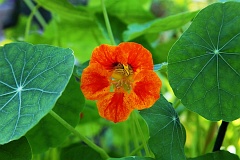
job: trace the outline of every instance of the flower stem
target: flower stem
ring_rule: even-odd
[[[134,120],[136,124],[138,131],[142,140],[144,149],[146,154],[146,156],[151,157],[151,155],[148,147],[147,142],[144,136],[144,134],[141,127],[138,119],[138,115],[137,112],[133,112],[134,118]]]
[[[134,156],[138,153],[139,153],[140,150],[143,149],[144,145],[142,143],[141,145],[134,149],[130,154],[130,156]]]
[[[103,159],[108,159],[109,157],[109,155],[101,148],[80,133],[67,122],[63,119],[57,114],[53,111],[51,110],[49,113],[60,123],[67,129],[71,132],[76,136],[78,137],[85,143],[90,147],[100,154],[101,155]]]
[[[37,19],[43,28],[45,28],[45,27],[47,24],[42,16],[39,12],[40,11],[36,10],[35,15]],[[30,9],[32,12],[34,9],[34,5],[32,1],[30,0],[24,0],[24,1],[26,4]]]
[[[31,23],[32,20],[34,15],[39,7],[40,6],[34,6],[36,7],[32,8],[31,14],[29,16],[27,20],[25,31],[25,38],[26,40],[29,34]]]
[[[221,146],[226,132],[229,122],[222,121],[222,123],[219,129],[217,137],[214,145],[213,152],[215,151],[219,151]]]
[[[108,16],[106,8],[104,2],[104,0],[101,0],[102,7],[103,13],[104,18],[105,22],[109,37],[110,37],[110,42],[111,40],[112,45],[116,45],[113,35],[111,27]]]

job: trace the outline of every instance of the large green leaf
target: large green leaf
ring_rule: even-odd
[[[143,24],[134,23],[129,25],[128,28],[128,30],[123,33],[123,35],[124,41],[128,41],[140,36],[144,34],[151,33],[157,33],[168,30],[173,29],[180,27],[189,22],[194,18],[198,11],[193,11],[195,12],[188,12],[182,13],[175,15],[169,16],[165,18],[161,18],[153,20]]]
[[[179,159],[183,160],[186,159],[184,152],[184,146],[186,138],[186,134],[184,128],[180,122],[177,114],[174,109],[169,102],[165,99],[163,95],[162,94],[160,98],[151,108],[140,111],[140,113],[146,121],[149,127],[150,137],[149,142],[149,146],[155,155],[156,159],[167,160],[172,160]]]
[[[50,115],[47,115],[33,128],[26,134],[28,140],[31,146],[33,154],[36,154],[41,153],[47,150],[51,147],[56,147],[63,143],[69,135],[70,131],[66,129],[66,128]],[[71,125],[74,127],[78,124],[80,117],[80,112],[83,110],[84,106],[85,98],[84,98],[79,86],[79,82],[77,82],[74,76],[72,76],[68,84],[61,97],[57,101],[53,110],[56,113],[60,116]]]
[[[192,111],[196,112],[209,120],[216,121],[220,120],[231,121],[240,117],[240,108],[239,104],[240,94],[240,62],[239,64],[240,56],[240,27],[239,29],[240,21],[239,13],[240,11],[240,3],[236,2],[228,2],[224,3],[216,3],[211,5],[200,11],[189,28],[173,46],[169,53],[168,62],[168,70],[170,85],[171,85],[176,96],[181,99],[183,104]]]
[[[228,151],[220,150],[222,151],[218,151],[211,153],[210,153],[194,158],[189,158],[186,160],[239,160],[239,157],[237,155],[229,153]]]
[[[71,50],[47,45],[33,45],[22,42],[20,43],[16,43],[8,44],[1,48],[0,49],[0,102],[0,144],[4,144],[21,137],[22,136],[35,125],[52,109],[58,98],[62,93],[68,82],[73,69],[74,58]]]
[[[31,160],[32,158],[31,148],[30,147],[26,138],[24,137],[23,137],[19,139],[11,142],[7,144],[1,145],[0,146],[0,159],[3,160]]]

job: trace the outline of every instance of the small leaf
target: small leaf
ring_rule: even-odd
[[[240,28],[238,27],[240,23],[240,18],[239,14],[240,10],[240,2],[227,2],[225,3],[216,3],[211,5],[200,11],[188,29],[175,44],[169,52],[168,61],[168,72],[170,85],[171,85],[175,94],[187,108],[199,114],[209,120],[214,121],[222,120],[227,121],[231,121],[240,117],[240,108],[239,104],[240,94],[240,65],[239,61],[240,55]]]
[[[71,50],[47,45],[33,45],[22,42],[20,43],[16,43],[8,44],[0,48],[0,101],[0,115],[1,119],[0,124],[0,135],[5,135],[0,137],[0,145],[19,138],[39,122],[41,118],[45,116],[52,108],[62,93],[68,82],[73,70],[74,58]]]
[[[156,159],[167,160],[172,160],[179,159],[183,160],[186,159],[184,152],[184,146],[186,138],[186,134],[184,128],[180,122],[178,116],[176,112],[169,102],[165,99],[163,95],[162,94],[160,98],[151,108],[140,111],[140,113],[146,121],[149,127],[150,137],[149,142],[149,146],[155,155]]]
[[[56,147],[63,143],[70,134],[70,131],[66,129],[66,128],[50,115],[47,115],[33,128],[26,134],[26,136],[31,146],[33,154],[37,154],[42,153],[46,151],[51,147]],[[75,78],[72,76],[68,84],[61,97],[57,101],[53,110],[56,113],[60,116],[71,125],[74,127],[78,124],[80,117],[80,113],[83,109],[84,107],[85,99],[80,89],[79,84],[80,83],[76,82]]]
[[[128,41],[140,36],[144,34],[151,33],[157,33],[168,30],[173,29],[180,27],[189,22],[194,18],[198,11],[193,11],[195,12],[189,12],[177,14],[178,15],[169,16],[165,18],[161,18],[153,20],[143,24],[139,24],[135,23],[136,24],[131,24],[128,26],[128,30],[123,33],[123,35],[124,41]]]
[[[5,160],[31,160],[32,158],[31,148],[30,147],[26,138],[25,137],[19,138],[21,139],[16,140],[4,145],[0,145],[0,159]]]
[[[210,153],[194,158],[189,158],[186,160],[239,160],[239,157],[236,155],[228,152],[228,151],[220,150],[222,151],[218,151],[211,153]]]
[[[102,156],[94,150],[88,146],[84,144],[80,144],[78,143],[62,149],[61,151],[60,160],[66,160],[70,158],[68,157],[72,157],[69,159],[74,160],[80,160],[78,159],[85,160],[104,160],[100,157]]]

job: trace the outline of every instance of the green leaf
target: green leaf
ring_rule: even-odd
[[[32,158],[31,148],[30,147],[26,138],[25,137],[19,138],[21,139],[16,140],[4,145],[0,145],[0,158],[3,160],[31,160]]]
[[[181,160],[186,159],[184,152],[184,146],[186,138],[186,134],[184,128],[180,122],[178,116],[176,112],[169,102],[165,99],[163,95],[162,94],[160,98],[151,108],[140,111],[140,113],[146,121],[148,125],[150,134],[149,145],[149,146],[155,155],[156,159],[166,160],[170,160],[181,159]]]
[[[177,14],[178,15],[169,16],[165,18],[161,18],[153,20],[143,24],[139,24],[137,23],[131,24],[128,26],[128,30],[123,33],[123,37],[124,41],[128,41],[140,36],[144,34],[151,33],[157,33],[168,30],[178,28],[189,22],[194,18],[198,11],[193,11],[195,12],[188,12]]]
[[[110,158],[107,160],[155,160],[152,158],[146,157],[142,157],[132,156],[131,157],[127,157],[117,158]]]
[[[60,157],[60,160],[65,160],[69,159],[70,156],[71,158],[71,160],[80,160],[78,159],[85,160],[103,160],[100,155],[99,153],[98,153],[94,150],[88,146],[84,144],[80,143],[82,144],[76,143],[78,144],[74,144],[68,147],[62,149]]]
[[[220,120],[231,121],[240,117],[240,108],[239,104],[240,94],[240,65],[239,61],[240,51],[240,29],[238,26],[240,23],[239,11],[240,13],[240,3],[236,2],[227,2],[225,3],[216,3],[211,5],[200,11],[189,28],[175,44],[169,52],[168,63],[168,68],[169,80],[175,94],[187,108],[199,114],[209,120],[216,121]]]
[[[82,7],[80,6],[76,7],[71,4],[66,0],[60,0],[62,1],[56,0],[50,0],[52,1],[46,0],[36,0],[37,3],[43,7],[51,12],[51,13],[55,13],[64,18],[69,20],[76,21],[93,21],[93,18],[89,12],[86,8],[87,7]]]
[[[62,93],[68,82],[73,69],[74,58],[71,50],[47,45],[34,45],[22,42],[20,43],[16,43],[8,44],[0,48],[0,91],[0,115],[1,119],[0,124],[0,135],[5,135],[0,137],[0,144],[4,144],[16,139],[18,139],[39,122],[52,108]]]
[[[151,0],[115,0],[113,1],[105,0],[105,4],[107,9],[108,14],[114,16],[118,17],[120,19],[124,22],[129,24],[130,23],[143,23],[150,20],[154,18],[152,14],[149,11]]]
[[[229,153],[228,151],[220,150],[222,151],[218,151],[211,153],[205,154],[205,155],[194,158],[189,158],[186,160],[239,160],[239,157],[237,155]]]
[[[50,115],[49,114],[43,118],[38,124],[27,133],[27,138],[31,146],[33,154],[36,154],[41,153],[46,151],[51,147],[56,147],[63,143],[70,134],[70,131],[66,129],[66,128]],[[84,107],[85,99],[80,89],[79,84],[80,83],[75,80],[74,76],[72,76],[67,86],[62,95],[58,100],[53,110],[56,113],[60,116],[71,125],[74,127],[78,124],[80,117],[80,113],[83,109]]]

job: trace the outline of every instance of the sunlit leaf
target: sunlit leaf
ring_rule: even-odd
[[[105,3],[108,13],[119,18],[120,19],[124,22],[127,23],[134,23],[138,22],[139,23],[143,23],[150,20],[154,18],[152,14],[149,11],[151,0],[115,0],[113,1],[105,0]],[[148,7],[145,7],[146,6]]]
[[[240,94],[240,62],[239,64],[240,56],[240,27],[239,29],[240,19],[239,15],[240,9],[240,3],[236,2],[229,2],[225,3],[216,3],[209,6],[204,9],[198,14],[189,28],[175,44],[169,52],[168,63],[168,68],[169,80],[175,94],[187,108],[201,115],[209,120],[216,121],[220,120],[231,121],[240,117],[240,108],[239,104]]]
[[[33,153],[36,154],[41,153],[47,150],[51,147],[56,147],[63,143],[69,135],[70,131],[66,129],[66,128],[50,115],[47,115],[33,128],[26,134],[28,140],[31,146],[32,150]],[[83,109],[85,100],[79,86],[79,82],[76,81],[75,77],[72,76],[66,88],[56,103],[54,109],[53,107],[53,111],[63,118],[67,122],[74,127],[78,124],[80,117],[80,113]]]
[[[227,152],[229,151],[220,150],[222,151],[217,151],[212,153],[208,153],[204,155],[194,158],[189,158],[186,160],[239,160],[239,157],[237,155]]]
[[[22,42],[20,43],[16,43],[8,44],[1,48],[0,49],[0,89],[0,115],[1,119],[0,124],[0,144],[4,144],[21,137],[22,136],[35,125],[51,110],[67,84],[72,73],[74,61],[74,58],[71,50],[47,45],[33,45]]]
[[[184,146],[186,138],[186,134],[184,128],[180,122],[177,114],[174,109],[168,101],[161,95],[160,99],[150,108],[145,110],[140,111],[140,113],[146,121],[149,128],[150,136],[149,142],[149,146],[155,155],[156,159],[167,160],[172,160],[179,159],[183,160],[186,159],[184,152]]]
[[[71,160],[80,160],[78,159],[85,160],[103,160],[100,155],[99,153],[98,153],[94,150],[85,144],[81,144],[77,143],[78,144],[74,144],[68,147],[62,149],[60,157],[60,160],[65,160],[69,159],[70,156],[71,158]]]
[[[52,1],[46,0],[36,0],[36,2],[46,9],[50,11],[51,13],[55,13],[66,19],[76,21],[76,20],[87,21],[93,21],[93,17],[91,17],[91,15],[88,10],[84,7],[76,7],[71,4],[66,0],[50,0]]]
[[[26,138],[24,137],[23,137],[19,139],[11,142],[7,144],[1,145],[0,146],[0,159],[5,160],[31,160],[32,158],[31,148],[30,147]]]
[[[161,18],[153,20],[143,24],[134,23],[129,25],[128,28],[128,30],[123,33],[123,35],[124,41],[128,41],[140,36],[144,34],[151,33],[157,33],[168,30],[178,28],[189,22],[194,18],[198,11],[193,11],[195,12],[188,12],[177,14],[178,15],[169,16],[165,18]]]

